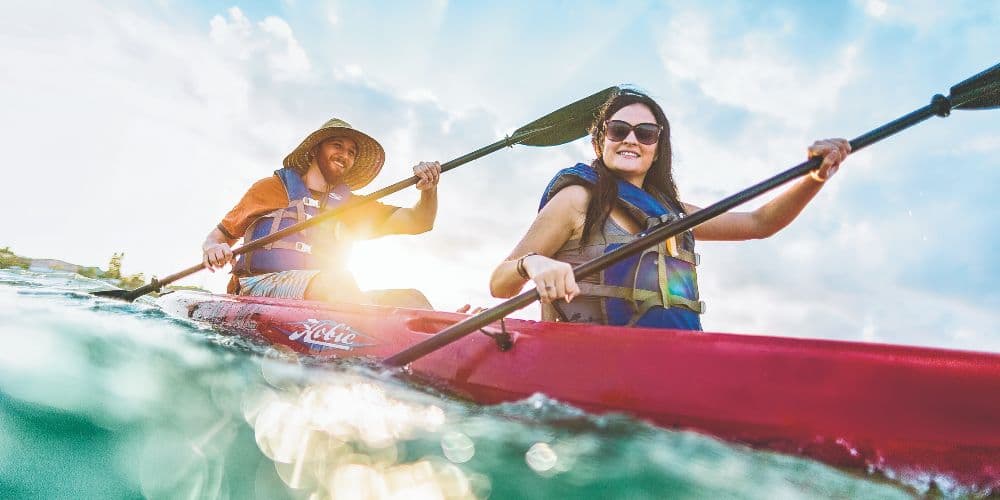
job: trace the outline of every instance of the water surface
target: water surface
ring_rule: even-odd
[[[592,416],[539,394],[522,401],[489,407],[478,406],[402,382],[374,364],[318,365],[229,336],[190,321],[169,317],[146,298],[131,304],[91,296],[87,292],[107,286],[73,274],[0,270],[0,498],[258,498],[262,499],[393,498],[401,499],[472,498],[518,499],[523,498],[633,499],[656,498],[909,498],[926,485],[900,485],[884,478],[844,472],[810,460],[748,449],[694,433],[663,430],[621,415]]]

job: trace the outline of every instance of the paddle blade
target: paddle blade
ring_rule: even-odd
[[[528,136],[517,143],[533,146],[554,146],[573,141],[588,134],[596,113],[600,108],[620,88],[613,86],[572,103],[518,129],[511,137],[516,139],[520,136]]]
[[[99,291],[91,292],[91,295],[97,296],[99,297],[116,299],[131,302],[135,299],[131,295],[131,290],[106,290],[104,291]]]
[[[1000,107],[1000,63],[970,78],[951,87],[949,98],[952,103],[952,109],[961,109],[965,110],[978,109],[991,109]]]

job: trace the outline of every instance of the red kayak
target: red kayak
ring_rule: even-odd
[[[1000,354],[853,342],[540,322],[509,319],[455,342],[411,364],[412,374],[483,405],[518,400],[538,392],[594,413],[622,412],[668,428],[691,429],[756,447],[808,456],[836,466],[877,471],[908,482],[933,483],[944,489],[990,494],[1000,492]],[[178,292],[163,296],[159,301],[168,311],[214,325],[219,329],[320,358],[368,356],[384,359],[467,317],[457,313]]]

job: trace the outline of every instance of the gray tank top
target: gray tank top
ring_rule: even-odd
[[[579,239],[569,240],[553,255],[554,259],[568,263],[574,267],[599,257],[604,254],[605,246],[611,243],[633,241],[634,236],[618,224],[609,215],[604,226],[604,231],[591,234],[586,243],[582,244]],[[605,324],[606,313],[603,309],[603,301],[601,297],[591,296],[581,296],[576,298],[570,303],[561,300],[557,302],[559,308],[566,316],[566,320],[576,323],[592,323]],[[542,321],[563,321],[563,319],[551,304],[542,304]],[[594,274],[580,281],[584,283],[600,284],[600,274]]]

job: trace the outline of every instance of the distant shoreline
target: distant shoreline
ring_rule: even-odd
[[[35,272],[72,272],[88,278],[102,280],[124,289],[133,289],[138,288],[146,284],[144,272],[125,276],[120,275],[120,266],[124,253],[117,253],[112,256],[109,267],[107,271],[95,266],[83,266],[58,259],[44,258],[39,259],[17,255],[8,247],[0,247],[0,269],[18,268]],[[208,291],[202,288],[194,286],[168,286],[164,288],[176,289]]]

